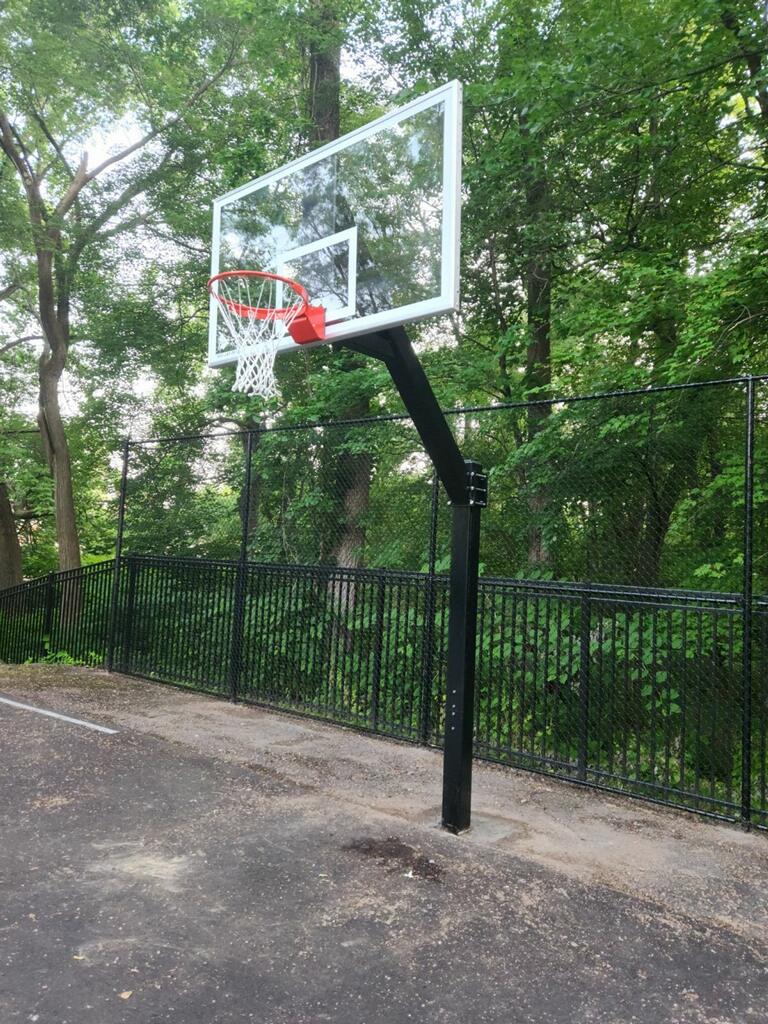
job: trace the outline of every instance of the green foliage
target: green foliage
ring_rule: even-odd
[[[178,5],[161,0],[145,3],[51,3],[47,0],[19,3],[13,0],[0,11],[0,111],[5,129],[0,181],[0,381],[13,409],[29,412],[37,402],[36,367],[44,331],[37,319],[39,254],[50,252],[55,266],[53,299],[63,340],[53,355],[68,362],[64,408],[73,471],[76,512],[86,556],[105,553],[113,544],[114,467],[108,464],[120,436],[135,428],[138,414],[147,429],[152,419],[145,404],[150,394],[164,390],[179,399],[201,380],[204,325],[202,315],[210,200],[249,164],[264,163],[280,149],[287,159],[296,140],[289,123],[278,124],[274,106],[286,88],[297,92],[300,62],[283,35],[281,1],[261,6],[257,15],[235,2]],[[57,551],[49,545],[44,559],[26,559],[27,574],[55,565]],[[244,128],[248,119],[254,129],[241,140],[232,138],[232,124]],[[57,456],[66,474],[70,459]]]
[[[42,657],[38,659],[29,659],[27,663],[36,663],[62,665],[92,667],[101,667],[103,664],[103,653],[99,652],[91,651],[83,658],[76,658],[66,651],[53,651],[47,650],[46,654]]]
[[[457,0],[437,6],[417,0],[254,5],[234,0],[186,4],[14,2],[1,12],[2,100],[14,110],[49,169],[51,190],[64,186],[68,172],[34,115],[40,113],[72,166],[83,149],[109,149],[116,138],[166,125],[156,144],[87,188],[64,228],[66,249],[125,188],[139,187],[115,235],[105,222],[79,254],[75,279],[67,415],[77,507],[86,560],[112,551],[120,436],[320,420],[399,409],[385,370],[372,361],[322,349],[277,363],[284,399],[270,406],[230,393],[231,372],[204,369],[210,199],[305,149],[308,46],[317,41],[345,48],[342,119],[345,130],[453,76],[465,82],[463,305],[460,320],[425,327],[421,352],[435,388],[445,405],[703,379],[766,369],[766,111],[760,106],[763,63],[755,74],[744,57],[750,46],[761,60],[766,23],[745,0],[657,0],[644,4],[571,0],[557,5]],[[739,391],[676,398],[545,407],[540,417],[523,410],[456,423],[464,449],[490,469],[492,501],[485,519],[482,559],[487,575],[585,579],[718,590],[738,589],[742,570],[743,428]],[[249,523],[249,554],[263,561],[334,562],[342,549],[361,565],[426,567],[430,478],[407,433],[396,426],[373,433],[264,434],[255,457],[258,481]],[[242,447],[233,441],[209,459],[203,445],[133,458],[127,541],[145,551],[233,556],[242,530]],[[6,163],[0,176],[0,287],[18,277],[24,286],[3,304],[2,330],[8,339],[29,331],[31,238],[18,182]],[[33,575],[55,564],[50,488],[41,455],[21,454],[0,435],[0,456],[17,506],[36,513],[22,529],[26,573]],[[0,380],[11,411],[0,428],[32,423],[37,341],[0,354]],[[530,372],[531,266],[551,268],[550,350],[545,375]],[[768,585],[762,463],[758,458],[756,586]],[[348,514],[349,485],[369,465],[361,509]],[[231,56],[231,69],[190,105],[186,99]],[[437,558],[446,566],[447,516],[440,514]],[[767,440],[760,420],[758,453]]]

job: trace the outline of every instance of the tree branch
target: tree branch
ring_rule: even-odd
[[[106,205],[101,212],[75,240],[68,255],[70,264],[77,260],[83,249],[95,239],[104,225],[130,202],[146,191],[173,155],[173,150],[169,150],[157,166],[144,178],[136,181],[127,186],[116,198]]]
[[[32,167],[30,154],[18,130],[15,125],[10,124],[10,129],[17,146],[23,158],[29,173],[32,178],[36,178],[35,177]]]
[[[36,340],[46,340],[42,335],[26,335],[0,346],[0,356],[1,356],[16,347],[26,342]]]
[[[93,236],[93,240],[103,241],[123,232],[132,230],[146,223],[151,215],[151,210],[146,212],[129,217],[107,230],[99,232]]]
[[[86,175],[86,183],[94,179],[110,166],[122,161],[145,146],[160,134],[167,127],[172,126],[173,121],[167,125],[147,132],[141,139],[105,160]]]
[[[197,246],[187,241],[164,232],[155,225],[150,225],[149,229],[149,233],[155,237],[167,242],[170,242],[192,253],[196,256],[208,256],[211,250],[204,246]]]
[[[237,48],[237,41],[235,40],[223,65],[192,92],[180,112],[158,127],[146,133],[141,139],[103,161],[91,171],[87,171],[87,154],[83,154],[80,165],[67,190],[54,211],[54,216],[60,217],[64,216],[76,199],[83,187],[101,174],[108,168],[122,161],[142,149],[150,142],[162,135],[181,121],[185,111],[201,98],[233,65]]]
[[[70,177],[74,176],[74,172],[66,158],[61,147],[56,141],[40,113],[30,106],[31,114],[32,118],[38,125],[49,143],[54,150]]]
[[[21,288],[23,287],[23,283],[17,281],[10,284],[1,289],[0,290],[0,302],[4,301]]]
[[[29,510],[14,512],[13,518],[18,521],[27,521],[36,520],[44,517],[50,516],[52,513],[37,512]]]
[[[79,164],[73,176],[67,189],[54,210],[53,216],[57,219],[63,217],[77,199],[81,190],[95,175],[89,175],[87,168],[87,153],[83,153]]]
[[[30,166],[16,143],[13,129],[5,113],[0,111],[0,147],[16,168],[26,188],[32,185],[34,178]]]

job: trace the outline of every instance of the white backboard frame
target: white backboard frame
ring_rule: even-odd
[[[360,317],[340,318],[328,324],[324,341],[313,343],[319,345],[416,321],[427,317],[453,312],[459,308],[460,269],[461,178],[462,87],[460,81],[453,81],[280,168],[243,185],[216,199],[213,204],[211,277],[219,272],[222,209],[230,203],[307,167],[433,106],[444,103],[443,135],[443,208],[440,294],[425,300]],[[227,365],[237,361],[237,351],[217,352],[218,322],[218,302],[211,296],[209,308],[209,343],[208,362],[211,367]],[[299,346],[288,338],[280,343],[278,351],[298,351],[309,346]],[[311,245],[318,249],[332,243],[333,235]],[[281,263],[288,263],[287,254],[276,254]],[[355,281],[350,279],[350,293],[354,295]],[[295,259],[300,250],[291,250]]]

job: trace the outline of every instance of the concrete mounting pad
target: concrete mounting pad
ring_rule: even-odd
[[[397,1024],[401,1022],[731,1024],[768,1019],[768,838],[528,774],[481,765],[476,768],[473,830],[458,839],[438,829],[441,759],[439,753],[97,671],[55,666],[0,666],[0,696],[118,731],[111,735],[0,702],[0,1021],[48,1024],[225,1024],[258,1020],[262,1024]]]

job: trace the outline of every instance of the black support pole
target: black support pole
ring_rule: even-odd
[[[480,512],[487,502],[487,481],[478,463],[464,459],[405,330],[399,329],[347,340],[343,346],[384,362],[442,483],[453,509],[449,610],[449,634],[446,679],[446,712],[443,779],[442,824],[448,830],[457,834],[469,829],[471,818],[471,793],[479,556]]]
[[[378,359],[385,363],[426,450],[432,461],[451,502],[460,505],[467,501],[467,481],[464,460],[423,368],[404,329],[398,329],[344,341],[343,346]]]
[[[474,713],[474,691],[480,527],[480,504],[453,506],[449,609],[449,630],[446,679],[445,741],[443,771],[442,822],[445,828],[455,833],[464,831],[470,827]],[[479,468],[477,463],[467,463],[468,467]]]

